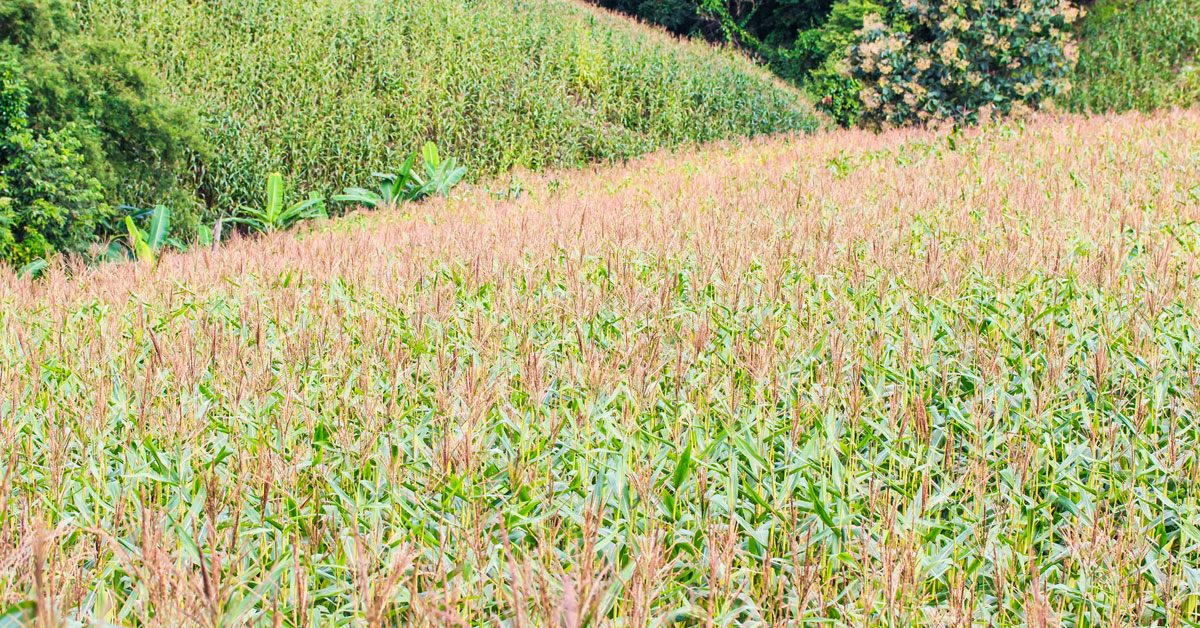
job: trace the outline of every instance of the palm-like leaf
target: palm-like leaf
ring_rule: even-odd
[[[44,259],[36,259],[20,267],[20,268],[17,272],[19,277],[27,277],[36,278],[49,266],[48,262]]]
[[[253,231],[263,233],[269,232],[274,230],[273,223],[270,222],[264,212],[243,206],[239,208],[238,215],[229,218],[228,222],[244,225]]]
[[[154,252],[150,247],[145,236],[136,225],[131,217],[127,216],[125,219],[125,225],[127,229],[129,247],[137,260],[144,262],[153,262],[155,257]]]
[[[267,233],[291,227],[294,223],[303,220],[327,217],[324,205],[324,198],[313,192],[308,199],[285,208],[283,198],[283,181],[281,173],[273,173],[268,177],[266,189],[266,206],[262,209],[241,207],[235,217],[228,219],[229,222],[245,225],[255,232]],[[349,196],[358,189],[347,190],[347,194],[338,196]]]
[[[334,195],[331,199],[338,202],[345,202],[373,208],[386,204],[383,196],[372,191],[362,188],[346,188],[342,194]]]
[[[269,175],[267,183],[267,195],[264,216],[266,222],[275,224],[283,208],[283,179],[281,173],[276,172]]]
[[[324,198],[313,192],[307,200],[296,203],[280,213],[276,225],[281,228],[289,228],[295,223],[301,220],[309,220],[328,217],[324,205]]]
[[[402,165],[398,174],[395,180],[395,190],[398,190],[397,194],[402,194],[406,195],[411,185],[414,174],[413,168],[415,164],[416,154],[409,156]]]
[[[422,156],[427,168],[436,168],[440,162],[437,146],[431,142],[426,142],[422,149]]]
[[[157,205],[151,215],[150,229],[147,235],[146,243],[152,251],[159,251],[166,244],[169,232],[171,217],[171,213],[170,209],[162,205]]]
[[[467,172],[466,168],[457,166],[456,160],[452,157],[442,159],[435,144],[425,143],[420,154],[423,160],[424,176],[415,169],[417,154],[412,155],[405,160],[397,174],[383,173],[373,173],[374,177],[379,180],[379,192],[357,187],[347,188],[342,193],[331,198],[335,201],[352,203],[373,208],[393,206],[405,201],[418,201],[432,194],[446,195],[460,182]]]

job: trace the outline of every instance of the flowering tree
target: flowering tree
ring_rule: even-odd
[[[938,121],[975,122],[996,113],[1005,115],[1045,107],[1070,89],[1069,77],[1077,53],[1068,28],[1081,14],[1068,0],[903,0],[912,25],[908,32],[887,26],[878,15],[867,16],[854,44],[847,48],[848,73],[865,85],[861,93],[863,120],[882,126]]]

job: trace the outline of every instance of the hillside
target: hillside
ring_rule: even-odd
[[[693,625],[955,625],[968,616],[992,626],[1157,625],[1194,614],[1200,448],[1195,367],[1200,354],[1200,111],[1177,111],[1156,116],[1048,117],[943,136],[924,131],[846,132],[714,146],[587,171],[524,176],[520,198],[499,199],[481,190],[392,212],[368,213],[195,253],[165,253],[158,263],[53,269],[37,283],[0,268],[0,603],[14,617],[62,618],[83,617],[120,625],[331,625],[642,625],[667,617]]]
[[[1100,112],[1136,109],[1146,111],[1173,106],[1189,106],[1200,102],[1200,0],[1101,0],[1090,7],[1090,14],[1079,29],[1080,55],[1074,78],[1075,88],[1069,98],[1069,103],[1074,109]]]
[[[818,124],[806,100],[742,57],[698,43],[682,41],[578,3],[556,0],[277,0],[212,0],[79,0],[78,11],[90,28],[135,44],[174,100],[197,111],[214,145],[212,162],[206,165],[203,183],[209,204],[222,209],[259,200],[265,173],[280,169],[292,183],[326,192],[367,182],[372,172],[392,170],[426,140],[466,164],[474,177],[519,168],[546,168],[625,158],[656,149],[723,138],[812,129]]]

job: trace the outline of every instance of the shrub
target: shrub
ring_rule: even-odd
[[[99,180],[90,173],[76,127],[69,126],[40,135],[25,131],[11,135],[5,145],[4,175],[0,180],[0,214],[4,214],[0,231],[0,260],[15,264],[22,264],[60,252],[82,252],[93,241],[113,210],[105,201],[104,189]]]
[[[139,204],[151,199],[168,199],[186,207],[195,221],[195,191],[179,183],[192,163],[205,154],[203,143],[187,111],[165,104],[158,95],[157,85],[124,46],[97,33],[83,33],[63,2],[56,0],[0,0],[0,198],[5,199],[0,211],[0,259],[17,263],[61,252],[83,252],[99,234],[112,230],[113,204]]]
[[[28,91],[22,78],[19,65],[14,58],[0,58],[0,133],[0,137],[6,137],[10,134],[24,129],[27,124],[26,110],[28,99]]]
[[[770,65],[773,70],[782,77],[798,84],[802,84],[808,78],[809,74],[822,65],[827,57],[827,53],[823,50],[822,33],[821,29],[808,29],[798,33],[796,38],[789,47],[780,49]]]
[[[874,124],[893,125],[934,121],[973,122],[994,111],[1000,114],[1045,107],[1069,90],[1074,51],[1069,28],[1079,12],[1066,0],[906,0],[905,5],[912,27],[908,33],[887,25],[878,15],[869,16],[857,40],[847,51],[850,76],[862,82],[863,119]]]
[[[846,48],[852,43],[869,15],[887,15],[888,7],[870,0],[840,0],[833,5],[826,21],[821,28],[805,32],[806,36],[797,40],[797,46],[804,42],[814,50],[813,56],[821,62],[809,72],[806,84],[808,90],[815,98],[817,108],[825,112],[840,126],[847,127],[857,124],[861,105],[858,95],[863,86],[858,80],[844,75],[839,71],[839,66],[843,60]]]
[[[886,7],[871,0],[839,0],[832,8],[827,20],[821,29],[821,48],[826,57],[832,57],[835,61],[843,58],[847,47],[854,43],[859,31],[865,26],[867,17],[872,15],[883,16],[887,11]]]
[[[807,87],[816,99],[816,107],[831,117],[839,126],[846,127],[854,126],[858,121],[861,109],[861,102],[858,96],[863,86],[857,80],[846,76],[831,68],[824,68],[812,73]]]
[[[10,56],[0,59],[0,173],[0,261],[21,265],[51,255],[60,250],[82,251],[111,210],[104,202],[103,186],[88,169],[83,143],[79,140],[79,126],[73,123],[38,135],[28,128],[29,90],[21,74],[21,68],[16,59]]]

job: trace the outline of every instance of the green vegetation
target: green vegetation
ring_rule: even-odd
[[[55,263],[37,283],[0,273],[0,625],[163,627],[741,627],[1091,628],[1188,626],[1200,610],[1200,223],[1200,110],[1154,116],[1048,117],[959,133],[833,133],[651,156],[627,165],[523,178],[527,191],[518,200],[494,198],[481,186],[410,212],[364,212],[305,232],[229,242],[217,253],[163,255],[151,264],[79,270],[74,281]]]
[[[817,121],[797,93],[731,52],[673,38],[561,0],[0,0],[0,426],[0,626],[421,627],[865,626],[1077,628],[1198,625],[1200,606],[1200,110],[1035,116],[941,134],[928,128],[878,134],[859,131],[723,143],[571,172],[511,172],[506,192],[479,185],[449,194],[465,176],[611,160],[696,141],[814,128]],[[1064,0],[611,0],[711,38],[738,43],[823,98],[820,106],[844,123],[975,122],[1060,97],[1070,72],[1072,7]],[[1098,5],[1088,23],[1077,108],[1146,108],[1194,101],[1196,25],[1184,0]],[[420,211],[356,212],[328,221],[327,198],[336,210],[426,201]],[[82,253],[137,262],[94,269],[55,253]],[[1152,83],[1146,96],[1120,102],[1116,91],[1138,77]],[[220,239],[226,224],[255,237]],[[280,232],[315,219],[302,236]]]
[[[253,231],[260,233],[267,233],[290,228],[298,222],[327,217],[324,197],[312,191],[307,199],[288,205],[284,201],[284,182],[283,175],[279,173],[272,173],[267,178],[264,204],[260,208],[240,207],[237,216],[229,220],[234,223],[245,225]]]
[[[1006,115],[1015,104],[1032,109],[1065,93],[1070,65],[1069,27],[1078,9],[1068,0],[988,0],[969,2],[958,0],[764,0],[746,3],[740,0],[679,0],[673,3],[646,2],[641,0],[593,0],[598,3],[667,25],[679,32],[735,43],[765,62],[782,77],[806,88],[821,109],[844,127],[858,123],[861,114],[869,125],[906,123],[947,118],[958,122],[974,120],[980,110],[994,110]],[[864,29],[870,15],[878,18]]]
[[[1027,95],[1002,94],[1015,85],[1044,78],[1056,87],[1034,90],[1073,110],[1102,112],[1193,105],[1200,99],[1200,0],[1082,0],[1072,3],[1088,13],[1072,30],[1079,50],[1078,63],[1070,76],[1071,90],[1063,90],[1063,53],[1046,50],[1046,46],[1063,49],[1052,41],[1034,44],[1022,74],[1031,67],[1045,71],[1045,76],[1013,79],[1016,73],[1003,71],[1003,65],[991,66],[987,62],[998,55],[981,41],[989,33],[996,42],[1014,35],[975,20],[961,42],[974,65],[989,65],[980,75],[992,78],[991,69],[1000,69],[1004,79],[997,85],[989,78],[980,89],[950,89],[966,98],[936,98],[944,102],[967,103],[966,110],[979,110],[978,102],[990,100],[1002,112],[1013,100],[1029,105]],[[623,11],[663,25],[678,33],[735,43],[765,61],[778,75],[806,88],[824,111],[842,126],[856,123],[863,108],[858,92],[867,86],[847,76],[838,66],[866,15],[879,14],[887,26],[904,38],[913,37],[912,46],[938,38],[937,29],[916,29],[904,3],[897,0],[763,0],[749,3],[733,0],[676,0],[672,2],[649,2],[642,0],[593,0],[598,4]],[[968,19],[967,13],[983,9],[978,3],[942,3],[958,6],[946,14]],[[878,110],[888,102],[873,85],[867,94]],[[910,90],[895,90],[897,109],[913,109],[899,104]],[[887,117],[909,122],[917,116],[894,114]],[[1030,2],[1029,9],[1058,2]],[[1019,7],[1013,3],[1000,3],[1010,11]],[[931,83],[926,81],[903,79],[910,84]],[[873,33],[867,39],[878,42],[880,33]],[[869,121],[879,121],[879,114],[868,114]],[[1028,29],[1020,39],[1032,41]],[[1012,50],[1025,51],[1019,43]]]
[[[1079,31],[1081,50],[1073,81],[1074,87],[1069,104],[1074,109],[1100,112],[1136,109],[1144,111],[1175,105],[1189,106],[1200,102],[1200,0],[1104,0],[1092,6]]]
[[[801,96],[735,54],[671,38],[579,5],[541,0],[470,2],[466,0],[354,1],[167,0],[0,0],[0,262],[20,266],[61,253],[97,259],[127,254],[114,238],[133,237],[124,219],[132,207],[164,206],[170,214],[173,238],[203,242],[234,209],[256,202],[264,174],[278,171],[301,195],[324,198],[345,188],[338,200],[380,205],[378,196],[355,187],[372,172],[392,170],[419,145],[435,143],[458,159],[439,159],[436,150],[405,166],[413,180],[384,182],[385,191],[410,200],[445,193],[470,171],[474,176],[624,158],[689,142],[815,128],[818,120]],[[267,215],[270,205],[233,217],[250,230],[272,230],[312,214],[318,203],[307,203],[299,212]]]
[[[167,104],[159,97],[157,85],[123,46],[105,37],[81,32],[65,4],[54,0],[0,0],[0,262],[22,264],[60,252],[81,253],[119,221],[117,202],[140,203],[151,199],[176,203],[189,198],[187,158],[204,154],[204,145],[185,111]]]
[[[258,0],[90,0],[79,2],[80,14],[96,32],[109,32],[134,44],[162,80],[174,101],[196,108],[214,150],[199,176],[202,194],[211,208],[238,206],[258,197],[264,172],[278,171],[304,189],[328,194],[359,183],[372,172],[391,170],[428,140],[459,159],[476,177],[516,168],[543,168],[622,158],[687,142],[815,128],[817,120],[803,98],[738,56],[700,44],[683,43],[581,5],[543,0],[408,0],[283,0],[275,3]]]
[[[862,102],[859,93],[864,86],[860,81],[847,75],[844,61],[849,47],[857,41],[858,32],[870,16],[883,16],[891,13],[892,4],[884,0],[879,3],[869,0],[839,0],[831,5],[828,16],[819,27],[800,32],[792,46],[769,55],[778,71],[803,85],[817,99],[818,107],[842,126],[849,126],[856,123],[862,110]],[[901,26],[900,30],[906,30],[902,21],[898,20]]]
[[[678,34],[734,44],[756,57],[782,78],[804,88],[814,99],[818,108],[843,127],[857,123],[862,104],[858,96],[863,84],[845,74],[842,64],[847,47],[852,44],[867,15],[877,14],[904,30],[902,3],[897,0],[758,0],[751,2],[736,0],[675,0],[668,2],[645,0],[591,0],[596,4],[637,16],[668,28]]]
[[[663,26],[680,35],[704,37],[713,40],[733,42],[762,57],[781,77],[800,82],[806,81],[808,72],[820,67],[833,50],[830,44],[845,37],[861,26],[861,15],[857,24],[839,24],[838,18],[860,13],[862,8],[876,6],[872,0],[756,0],[752,2],[736,0],[592,0],[595,4],[636,16]]]
[[[137,225],[133,216],[126,216],[124,221],[127,232],[127,238],[126,245],[131,256],[142,262],[153,262],[157,259],[158,255],[169,242],[169,232],[172,213],[168,207],[159,204],[149,214],[149,231],[143,231]]]
[[[905,30],[889,27],[877,13],[866,17],[863,27],[846,50],[851,75],[865,86],[858,95],[863,105],[863,121],[886,126],[938,121],[973,124],[981,118],[1037,109],[1067,92],[1073,62],[1070,29],[1080,11],[1062,0],[1023,0],[1019,5],[1007,0],[907,0]]]
[[[434,144],[428,142],[422,149],[424,176],[414,170],[416,158],[415,154],[403,163],[398,173],[376,173],[372,176],[379,181],[379,192],[359,187],[347,188],[342,194],[333,196],[333,200],[373,208],[393,207],[402,202],[419,201],[430,195],[447,195],[466,173],[466,168],[458,166],[455,157],[442,158]]]

